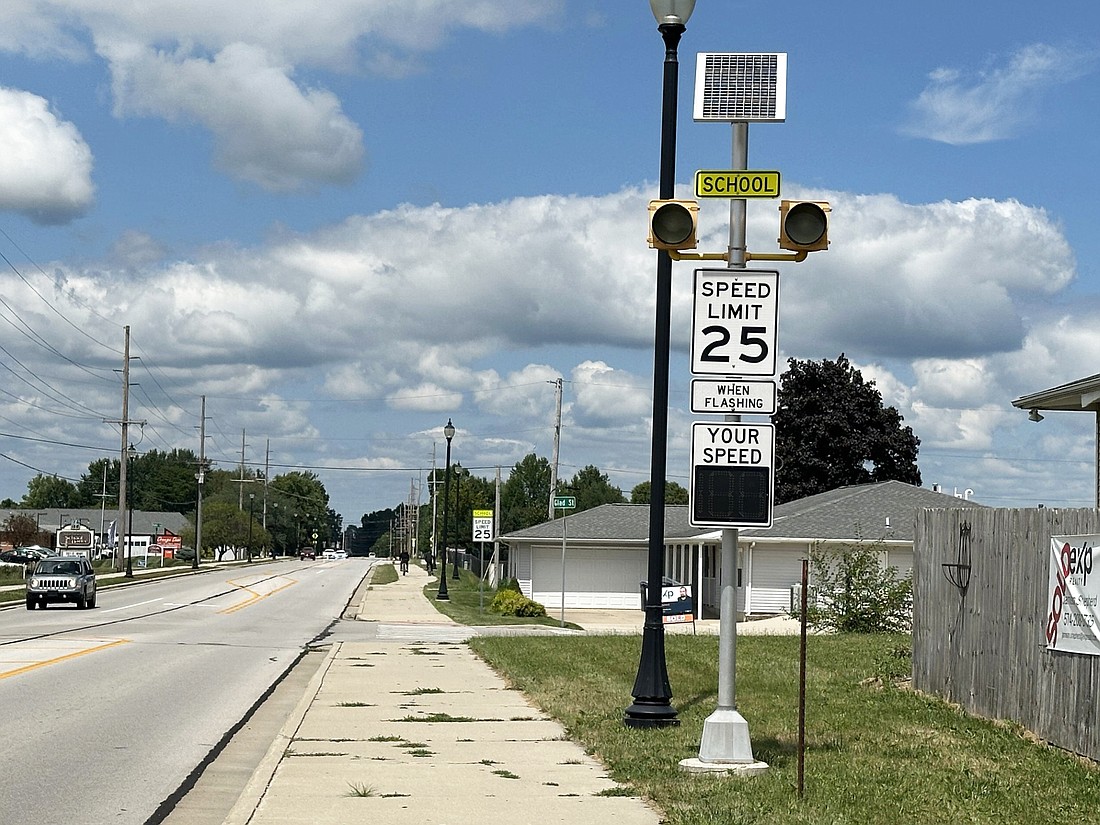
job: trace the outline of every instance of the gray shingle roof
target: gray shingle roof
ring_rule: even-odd
[[[897,481],[888,481],[841,488],[776,506],[773,512],[773,528],[742,529],[742,535],[753,537],[852,540],[859,539],[913,541],[916,514],[920,509],[984,507],[976,502]],[[649,504],[606,504],[567,516],[566,530],[569,541],[644,542],[648,539]],[[684,505],[667,505],[665,512],[665,536],[667,540],[686,539],[714,532],[713,528],[697,528],[689,525],[689,508]],[[561,538],[561,519],[556,519],[502,536],[503,541]]]

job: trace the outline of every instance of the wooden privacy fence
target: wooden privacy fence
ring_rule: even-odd
[[[957,703],[974,715],[1016,721],[1047,742],[1100,761],[1100,657],[1047,651],[1045,631],[1050,604],[1048,589],[1050,536],[1100,534],[1100,509],[973,509],[928,509],[917,514],[914,548],[913,687]]]

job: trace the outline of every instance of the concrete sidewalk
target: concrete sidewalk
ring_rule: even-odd
[[[482,825],[485,821],[574,825],[658,825],[662,817],[639,798],[601,795],[617,789],[602,766],[567,738],[562,727],[530,704],[459,642],[478,631],[456,624],[438,612],[421,591],[429,577],[420,567],[414,567],[395,583],[368,588],[355,614],[360,623],[373,623],[374,639],[337,641],[225,822],[231,825],[288,825],[375,822],[391,825]]]

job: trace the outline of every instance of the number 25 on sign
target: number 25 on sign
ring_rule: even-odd
[[[708,270],[695,270],[693,297],[693,325],[691,349],[691,373],[699,375],[754,376],[776,376],[776,353],[779,289],[778,272],[754,270]]]

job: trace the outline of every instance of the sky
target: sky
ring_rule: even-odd
[[[0,496],[19,499],[38,472],[77,481],[93,460],[119,456],[124,328],[131,328],[131,439],[138,450],[199,449],[200,399],[206,396],[206,456],[223,469],[250,469],[316,472],[345,522],[426,494],[424,477],[445,460],[444,424],[453,420],[452,460],[489,479],[533,453],[550,458],[554,444],[556,379],[563,379],[560,476],[594,464],[627,493],[650,475],[656,253],[646,245],[646,203],[657,195],[664,46],[646,2],[586,0],[236,0],[7,0],[0,12]],[[787,121],[749,126],[749,168],[781,170],[783,198],[829,201],[831,248],[780,270],[779,360],[848,357],[919,437],[922,481],[994,506],[1084,507],[1096,502],[1094,418],[1088,414],[1050,412],[1037,424],[1010,403],[1021,396],[1100,372],[1099,165],[1095,163],[1100,103],[1100,8],[1093,0],[820,4],[699,0],[680,44],[676,176],[678,196],[691,197],[694,171],[730,166],[731,127],[692,121],[695,61],[699,52],[782,52],[788,54]],[[690,469],[689,350],[693,263],[674,264],[667,476],[688,487]],[[748,202],[749,251],[777,252],[777,202]],[[728,202],[709,200],[701,204],[701,251],[724,251],[729,229]]]

